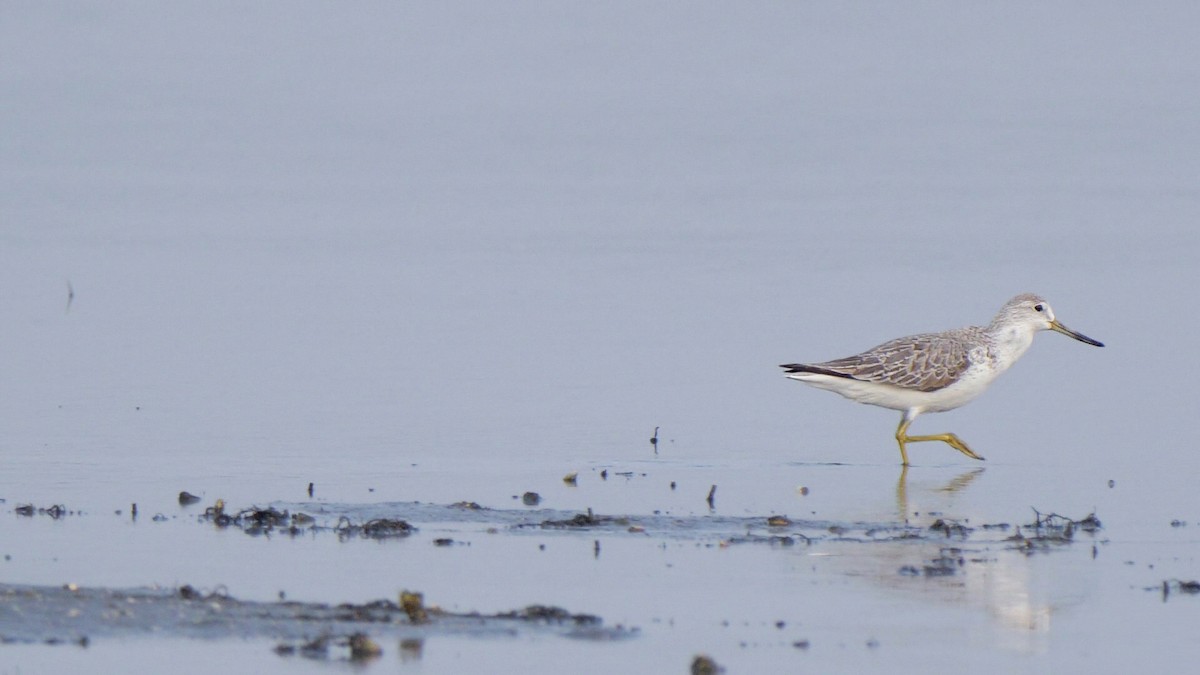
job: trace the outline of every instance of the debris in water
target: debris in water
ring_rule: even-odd
[[[578,625],[599,625],[602,621],[598,616],[586,614],[574,614],[560,607],[543,605],[530,605],[523,609],[499,614],[498,617],[546,623],[572,623]]]
[[[379,657],[382,653],[381,647],[368,636],[364,633],[354,633],[349,637],[350,661],[363,661]]]
[[[418,530],[406,521],[398,519],[380,518],[370,520],[360,525],[356,525],[346,517],[342,515],[334,529],[342,540],[357,535],[373,539],[378,539],[406,537]]]
[[[953,520],[948,520],[939,518],[928,528],[933,531],[940,531],[944,532],[946,537],[957,536],[961,537],[965,539],[973,529]]]
[[[714,483],[710,488],[706,500],[708,504],[710,509],[715,507],[715,492],[717,487]]]
[[[328,657],[328,650],[330,637],[326,635],[322,635],[301,645],[299,649],[300,654],[306,658],[315,659],[322,659]]]
[[[429,620],[429,614],[424,605],[423,594],[419,592],[414,592],[405,590],[400,592],[400,607],[408,617],[410,622],[414,624],[424,623]]]
[[[539,493],[528,491],[522,495],[522,503],[529,506],[537,505],[541,500]]]
[[[189,584],[185,584],[177,589],[177,593],[181,599],[186,601],[203,600],[223,600],[229,598],[227,589],[222,585],[210,592],[206,593],[198,590]]]
[[[1172,588],[1182,593],[1190,595],[1200,594],[1200,581],[1190,580],[1191,581],[1174,579],[1172,580],[1164,580],[1161,587],[1162,591],[1162,598],[1164,602],[1168,599]]]
[[[403,519],[377,518],[358,525],[343,515],[333,527],[319,526],[313,516],[302,512],[291,512],[270,507],[264,508],[254,507],[242,510],[232,515],[227,511],[224,500],[218,499],[214,505],[206,509],[200,520],[212,522],[217,528],[239,527],[248,535],[269,535],[278,531],[293,537],[308,532],[331,530],[344,540],[352,535],[375,539],[403,537],[415,532],[416,528]]]
[[[64,505],[53,505],[50,507],[36,507],[32,504],[25,504],[15,507],[14,512],[17,516],[30,517],[36,514],[49,516],[56,521],[64,516],[72,514]]]
[[[288,511],[280,511],[270,507],[263,509],[252,507],[241,511],[234,517],[234,521],[243,525],[243,529],[250,531],[255,530],[259,532],[281,526],[286,525],[290,517]]]
[[[1036,518],[1035,523],[1027,526],[1037,529],[1062,530],[1067,538],[1072,537],[1075,527],[1085,532],[1092,533],[1102,529],[1102,525],[1094,512],[1080,520],[1074,520],[1055,513],[1043,514],[1033,508]]]
[[[178,498],[179,505],[186,506],[200,502],[201,498],[187,491],[180,491]]]
[[[543,521],[539,526],[543,528],[561,528],[588,527],[609,524],[616,524],[618,519],[608,516],[596,516],[589,507],[587,513],[578,514],[572,518],[564,520],[551,520]]]
[[[707,655],[702,654],[696,656],[692,662],[690,671],[692,675],[715,675],[725,672],[725,669],[721,666],[711,657]]]
[[[1093,512],[1081,520],[1075,520],[1053,513],[1043,514],[1034,509],[1036,521],[1024,527],[1034,530],[1033,537],[1026,537],[1019,526],[1015,534],[1006,541],[1015,542],[1016,547],[1028,553],[1037,550],[1045,550],[1052,545],[1064,545],[1073,542],[1076,529],[1092,534],[1101,529],[1102,524]]]
[[[734,536],[722,541],[720,545],[723,549],[733,545],[744,544],[764,543],[774,546],[790,547],[796,545],[796,538],[788,535],[771,535],[767,536],[752,534],[748,534],[741,536]],[[797,534],[796,536],[803,540],[807,544],[811,544],[811,540],[803,535]]]
[[[568,485],[573,486],[577,485],[578,471],[572,471],[563,477],[563,482]]]
[[[317,660],[325,660],[330,658],[330,646],[334,645],[348,649],[348,657],[342,657],[354,662],[360,662],[375,658],[382,654],[382,648],[364,633],[357,632],[344,639],[335,639],[332,635],[324,634],[297,645],[285,643],[278,644],[273,650],[278,656],[289,657],[298,654],[305,658]]]
[[[786,516],[775,515],[768,517],[767,522],[769,527],[786,527],[792,524]]]

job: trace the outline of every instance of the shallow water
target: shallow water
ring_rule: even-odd
[[[422,590],[428,602],[455,612],[504,612],[536,602],[601,616],[607,628],[636,630],[630,639],[593,644],[533,629],[497,636],[495,627],[431,624],[422,635],[421,668],[451,669],[487,659],[548,669],[568,655],[598,669],[632,663],[648,670],[673,669],[701,650],[734,668],[772,670],[819,664],[913,669],[961,663],[991,670],[1022,662],[1031,669],[1130,666],[1141,660],[1194,656],[1187,627],[1197,599],[1179,590],[1163,598],[1162,581],[1187,578],[1194,568],[1195,524],[1172,527],[1164,515],[1139,523],[1122,486],[1098,481],[1090,491],[1099,512],[1115,514],[1097,533],[1077,529],[1070,539],[1032,527],[1036,514],[1012,495],[996,495],[993,486],[1038,485],[1024,468],[927,468],[920,479],[897,480],[892,467],[775,465],[779,480],[747,483],[752,467],[637,464],[582,472],[574,489],[553,477],[527,479],[544,500],[534,508],[508,496],[480,509],[426,502],[305,500],[274,503],[274,508],[313,515],[321,529],[248,535],[236,527],[218,528],[200,516],[204,505],[141,504],[136,522],[126,513],[74,513],[55,521],[44,515],[12,516],[6,527],[12,557],[5,562],[9,577],[52,586],[66,579],[116,589],[146,584],[183,585],[269,603],[279,598],[337,603],[392,599],[400,589]],[[181,643],[179,629],[161,625],[164,640],[186,654],[198,650],[239,664],[288,665],[301,657],[275,657],[275,645],[319,632],[310,623],[291,628],[235,623],[217,628],[220,633],[256,636],[263,653],[252,658],[213,640]],[[86,649],[57,645],[56,650],[156,649],[142,630],[81,623],[75,629],[48,634],[69,643],[77,633],[93,635]],[[407,537],[375,541],[340,537],[332,528],[344,517],[357,524],[378,517],[402,518],[419,528]],[[592,510],[616,519],[585,527],[541,526],[569,520],[586,509],[582,504],[626,505],[626,511]],[[397,646],[402,623],[370,627],[388,660],[416,658]],[[722,477],[709,510],[704,483],[718,473]],[[36,607],[25,606],[22,631],[40,615]],[[805,495],[783,481],[804,476]],[[106,544],[86,551],[78,543],[100,539]],[[9,640],[22,633],[0,619]],[[766,516],[786,514],[789,521],[771,525]]]
[[[1200,256],[1195,6],[1066,4],[718,7],[451,4],[365,7],[76,4],[5,5],[0,32],[0,278],[0,584],[119,589],[192,585],[251,601],[369,602],[411,588],[452,611],[500,612],[545,603],[639,630],[634,639],[586,644],[554,635],[430,636],[418,654],[385,640],[382,662],[434,673],[488,667],[681,670],[700,652],[737,672],[961,669],[1040,671],[1178,666],[1197,656],[1187,631],[1200,598],[1160,592],[1164,580],[1199,578],[1191,419],[1198,386],[1188,374]],[[981,399],[958,411],[920,418],[914,432],[956,431],[989,460],[981,465],[934,443],[912,447],[913,468],[901,474],[892,436],[898,416],[784,380],[775,364],[840,357],[898,335],[986,321],[1008,297],[1030,289],[1048,296],[1064,323],[1109,345],[1097,350],[1049,333]],[[80,647],[9,643],[0,648],[2,672],[223,664],[260,671],[309,669],[310,661],[277,657],[273,641],[115,637]],[[401,541],[340,541],[336,535],[249,537],[196,519],[219,498],[234,508],[271,505],[361,516],[417,501],[416,534]],[[1095,511],[1104,529],[1029,555],[983,524],[1029,524],[1036,509],[1079,519]],[[938,517],[972,526],[955,575],[916,575],[947,546],[927,529]],[[646,528],[557,531],[513,525],[591,510]],[[787,515],[810,543],[733,543],[771,515]],[[24,503],[76,512],[61,519],[15,514]],[[443,511],[462,500],[490,509],[482,519]],[[891,542],[865,533],[908,528],[922,536]],[[203,503],[181,509],[179,490],[200,494]]]

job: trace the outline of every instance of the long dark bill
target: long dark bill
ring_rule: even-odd
[[[1099,347],[1104,347],[1104,344],[1087,336],[1072,330],[1055,320],[1050,322],[1050,328],[1055,331],[1087,344]]]

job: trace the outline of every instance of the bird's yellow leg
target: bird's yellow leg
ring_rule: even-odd
[[[911,420],[903,419],[897,431],[896,437],[901,449],[903,463],[907,466],[908,464],[905,446],[907,442],[941,441],[946,443],[968,457],[979,460],[985,459],[974,452],[960,439],[954,433],[948,433],[928,435],[909,436],[906,432]]]
[[[908,436],[907,440],[912,442],[929,441],[943,441],[970,458],[978,460],[984,460],[984,458],[971,450],[962,440],[952,433],[939,434],[916,436]]]

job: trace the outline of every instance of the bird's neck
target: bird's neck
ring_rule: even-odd
[[[1018,326],[1006,326],[990,330],[993,342],[993,352],[992,357],[1002,369],[1009,367],[1019,359],[1031,346],[1033,339],[1033,332]]]

